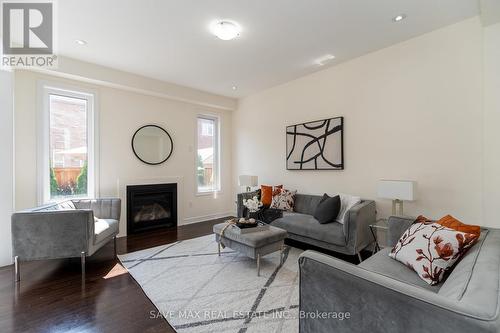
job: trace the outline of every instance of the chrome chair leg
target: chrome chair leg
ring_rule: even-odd
[[[17,256],[14,257],[15,278],[15,282],[19,282],[20,280],[20,268],[19,257]]]
[[[86,256],[85,252],[82,251],[81,254],[81,269],[82,279],[86,278],[85,277],[85,266]]]
[[[280,252],[280,265],[283,265],[284,261],[283,261],[284,259],[285,245],[282,245]]]
[[[260,254],[257,254],[257,276],[260,276]]]
[[[116,259],[117,255],[117,238],[118,237],[114,236],[114,256]]]
[[[360,264],[363,260],[360,252],[357,252],[357,254]]]

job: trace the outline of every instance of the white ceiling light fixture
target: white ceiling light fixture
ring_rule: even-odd
[[[213,34],[222,40],[231,40],[239,36],[241,31],[241,28],[239,24],[231,20],[219,20],[212,23],[210,28]]]
[[[403,20],[407,17],[406,14],[400,14],[398,15],[394,17],[393,17],[392,21],[393,19],[393,22],[399,22]]]
[[[87,43],[87,41],[79,39],[76,39],[75,42],[76,43],[79,45],[86,45]]]
[[[236,91],[238,88],[237,86],[232,86],[232,90]]]
[[[328,55],[323,56],[319,58],[318,58],[314,61],[316,65],[320,66],[324,66],[326,65],[335,59],[335,56],[331,54],[326,54]]]

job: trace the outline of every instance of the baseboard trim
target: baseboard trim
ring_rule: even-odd
[[[234,216],[234,212],[227,212],[219,213],[207,215],[194,217],[185,218],[183,221],[182,225],[186,225],[189,224],[202,222],[215,219],[231,216]]]

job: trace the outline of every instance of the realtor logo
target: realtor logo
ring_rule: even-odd
[[[2,2],[2,17],[3,21],[2,30],[2,66],[11,67],[54,67],[56,58],[54,54],[54,28],[53,19],[54,17],[53,2],[37,2],[33,3],[19,2]]]

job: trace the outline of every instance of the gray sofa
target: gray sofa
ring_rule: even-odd
[[[17,212],[12,215],[12,241],[16,275],[16,280],[19,281],[20,277],[19,262],[24,261],[62,258],[81,257],[82,273],[85,274],[85,257],[90,256],[111,240],[115,240],[115,255],[116,253],[116,236],[119,231],[119,224],[121,208],[121,199],[110,198],[111,199],[78,200],[70,200],[58,203]]]
[[[328,256],[311,251],[304,252],[299,259],[300,271],[300,310],[304,313],[330,312],[350,313],[350,318],[343,320],[303,316],[300,320],[300,333],[331,332],[416,332],[442,332],[446,333],[465,332],[500,332],[499,312],[500,308],[500,229],[483,229],[478,243],[471,248],[457,264],[445,281],[435,286],[430,286],[419,278],[414,271],[389,257],[388,253],[402,234],[415,219],[391,217],[389,221],[388,247],[377,253],[357,266]]]
[[[325,249],[349,255],[357,255],[361,262],[360,251],[374,242],[373,238],[370,232],[369,225],[375,223],[376,219],[376,213],[375,202],[372,200],[363,200],[348,211],[346,217],[344,224],[336,222],[325,224],[320,224],[313,216],[315,210],[322,197],[316,195],[296,194],[295,199],[294,212],[280,212],[280,216],[272,221],[268,221],[274,226],[284,229],[288,232],[288,238]],[[242,203],[243,199],[252,197],[256,192],[238,194],[238,215],[242,217],[245,213],[245,208]],[[272,210],[270,215],[276,215]]]

